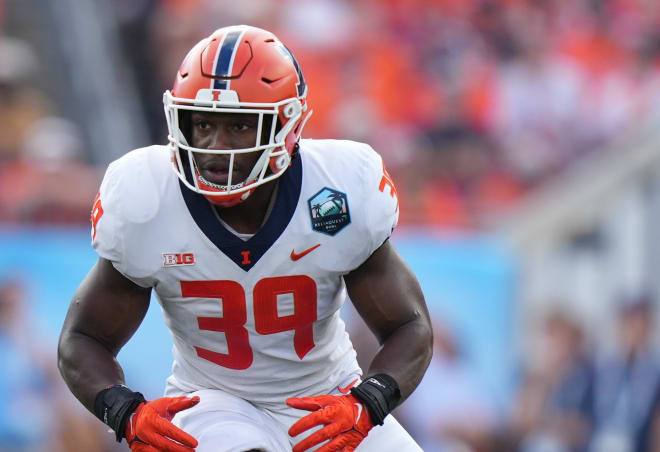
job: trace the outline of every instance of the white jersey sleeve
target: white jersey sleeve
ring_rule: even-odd
[[[152,275],[157,268],[144,264],[139,258],[135,258],[144,242],[145,225],[153,221],[159,209],[159,186],[153,172],[161,169],[162,159],[148,158],[155,153],[149,147],[130,152],[110,164],[104,176],[92,214],[92,244],[99,256],[112,262],[113,266],[126,277],[142,287],[151,287],[154,281]]]
[[[368,145],[359,143],[359,164],[362,169],[363,179],[363,198],[360,208],[362,212],[358,217],[358,226],[367,242],[366,246],[362,248],[364,261],[389,238],[398,221],[399,211],[398,197],[394,184],[386,170],[382,157]]]

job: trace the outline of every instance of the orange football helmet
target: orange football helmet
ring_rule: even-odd
[[[241,25],[221,28],[195,45],[182,62],[172,89],[165,92],[163,99],[168,127],[168,138],[173,168],[183,184],[216,204],[227,207],[245,201],[255,188],[282,175],[290,165],[293,152],[310,113],[306,100],[307,86],[299,65],[292,53],[272,32],[250,26]],[[244,114],[258,114],[257,141],[253,147],[238,149],[203,149],[190,146],[186,137],[185,113],[193,111]],[[229,179],[226,185],[218,185],[204,179],[200,174],[193,153],[208,153],[229,155]],[[249,152],[262,152],[246,180],[236,182],[231,179],[235,154]],[[267,135],[267,140],[261,138]]]

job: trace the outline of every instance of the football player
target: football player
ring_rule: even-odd
[[[389,413],[416,388],[432,356],[432,329],[419,283],[388,239],[399,218],[397,193],[379,155],[367,145],[348,141],[299,139],[309,112],[306,81],[292,53],[271,32],[248,26],[222,27],[190,49],[178,72],[172,89],[163,95],[170,145],[136,149],[109,165],[92,210],[92,244],[100,257],[73,297],[59,340],[59,369],[74,395],[135,452],[323,451],[417,451],[422,450]],[[150,401],[126,386],[116,355],[140,325],[154,292],[173,340],[174,364],[162,398]],[[348,295],[382,345],[364,377],[338,311]]]

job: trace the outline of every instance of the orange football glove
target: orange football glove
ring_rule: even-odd
[[[331,452],[335,451],[352,452],[367,435],[374,425],[364,404],[352,395],[328,395],[300,398],[290,398],[286,400],[287,405],[300,409],[314,412],[305,416],[292,425],[288,432],[290,436],[294,437],[313,427],[321,425],[326,425],[298,443],[293,448],[293,452],[301,452],[311,448],[325,441],[330,440],[315,452]]]
[[[165,397],[141,403],[126,423],[125,436],[132,452],[194,452],[194,448],[198,446],[198,441],[192,436],[180,429],[170,422],[176,413],[196,405],[200,401],[197,396],[191,398],[182,396],[173,398]]]

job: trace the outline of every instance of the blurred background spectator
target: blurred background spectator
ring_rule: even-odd
[[[537,353],[531,357],[522,377],[512,419],[514,441],[522,452],[577,452],[585,450],[591,430],[590,416],[593,400],[592,391],[593,369],[592,358],[585,342],[584,332],[578,319],[570,317],[566,310],[547,313],[542,320],[540,343],[537,347]]]
[[[651,334],[653,327],[653,307],[649,298],[643,295],[621,298],[618,310],[618,343],[616,348],[600,361],[595,380],[593,414],[595,430],[591,450],[598,451],[619,451],[658,450],[660,444],[657,431],[653,432],[652,427],[653,423],[658,421],[658,399],[660,388],[660,369],[657,355],[651,342]]]
[[[133,148],[167,141],[161,99],[189,47],[216,28],[240,22],[271,29],[293,50],[304,71],[314,114],[305,128],[305,137],[365,140],[382,154],[400,196],[400,225],[392,238],[419,277],[436,323],[436,353],[424,381],[397,414],[427,451],[623,452],[660,450],[657,308],[660,297],[660,161],[660,2],[647,0],[245,0],[239,3],[227,0],[0,0],[0,299],[0,352],[8,365],[0,391],[0,451],[47,450],[124,450],[73,400],[56,373],[52,348],[71,294],[94,257],[88,242],[89,211],[106,165]],[[146,358],[130,342],[120,356],[131,381],[138,381],[149,396],[158,395],[169,369],[169,355]],[[379,346],[348,305],[344,314],[364,367]],[[168,340],[158,313],[148,318],[133,342],[148,341],[154,351]],[[37,416],[29,432],[16,425],[14,413],[32,412],[34,408],[57,413],[58,422]],[[619,300],[620,292],[646,294]]]
[[[660,18],[657,3],[639,0],[585,0],[576,2],[519,0],[349,1],[252,0],[237,8],[231,2],[202,0],[121,0],[110,4],[89,0],[67,17],[57,9],[46,6],[34,12],[39,0],[7,1],[3,11],[5,33],[0,46],[3,64],[0,79],[7,106],[1,138],[3,161],[22,160],[26,153],[36,157],[33,134],[44,133],[57,149],[48,152],[51,161],[103,166],[132,148],[167,141],[161,101],[162,92],[170,87],[180,61],[192,44],[222,25],[246,22],[276,31],[296,53],[308,78],[310,104],[315,112],[306,129],[308,137],[340,137],[367,141],[382,153],[400,190],[403,224],[424,224],[464,230],[481,229],[489,217],[504,213],[527,193],[587,154],[605,149],[622,131],[646,122],[656,125],[660,122]],[[50,121],[45,132],[36,119],[62,115],[75,123]],[[33,178],[9,168],[5,171],[26,181]],[[20,204],[18,195],[0,204]],[[82,168],[62,168],[67,173],[77,174]],[[95,175],[73,176],[82,181]],[[57,8],[65,11],[70,0]]]

